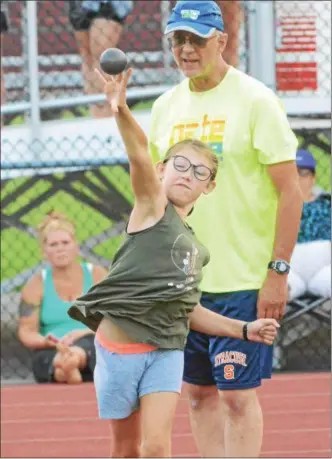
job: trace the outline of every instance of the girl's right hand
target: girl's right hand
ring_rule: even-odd
[[[104,92],[106,96],[107,100],[111,106],[112,115],[114,116],[118,111],[118,107],[126,107],[126,91],[128,82],[130,77],[132,73],[132,69],[130,68],[126,71],[120,74],[115,76],[107,75],[104,74],[97,68],[94,70],[100,79],[104,86]]]

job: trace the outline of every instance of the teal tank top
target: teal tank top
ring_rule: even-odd
[[[68,309],[71,307],[72,303],[61,299],[56,291],[53,279],[52,267],[47,267],[43,272],[43,299],[41,304],[40,323],[40,331],[41,335],[45,336],[50,333],[59,338],[74,330],[83,329],[88,329],[85,325],[70,318],[68,314]],[[92,266],[87,263],[81,263],[83,271],[83,295],[90,289],[93,284],[92,270]]]

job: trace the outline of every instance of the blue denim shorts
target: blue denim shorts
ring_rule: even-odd
[[[159,392],[181,392],[184,361],[184,353],[180,350],[158,350],[150,352],[135,354],[117,354],[106,349],[95,338],[96,356],[96,364],[94,372],[94,381],[100,419],[125,419],[140,407],[140,398],[148,394]]]

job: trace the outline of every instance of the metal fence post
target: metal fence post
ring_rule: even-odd
[[[274,1],[268,0],[249,1],[247,5],[248,11],[248,26],[249,48],[249,71],[250,75],[260,80],[268,87],[274,90],[276,89],[276,75],[275,28]]]
[[[21,36],[22,56],[22,67],[24,84],[23,95],[22,99],[26,102],[20,102],[29,106],[23,113],[25,122],[28,123],[30,118],[30,107],[29,74],[29,68],[28,55],[29,57],[28,48],[28,29],[27,6],[27,1],[23,2],[22,3],[21,21],[22,32]],[[14,105],[18,105],[13,103],[9,105],[16,106]],[[16,113],[20,113],[19,111]]]
[[[30,122],[34,134],[40,124],[40,101],[39,78],[38,51],[38,33],[37,10],[37,0],[31,0],[26,3],[27,13],[27,41],[28,59],[29,81],[29,92],[31,105],[30,110]]]
[[[163,57],[164,69],[166,74],[170,76],[170,71],[172,67],[173,56],[169,46],[168,40],[164,33],[167,23],[169,17],[171,12],[171,3],[167,0],[162,0],[160,3],[161,25],[162,43]]]

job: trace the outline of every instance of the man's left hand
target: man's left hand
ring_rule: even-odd
[[[273,318],[277,320],[281,320],[285,312],[288,295],[288,276],[278,274],[273,271],[269,271],[269,272],[258,295],[257,312],[258,318]]]

